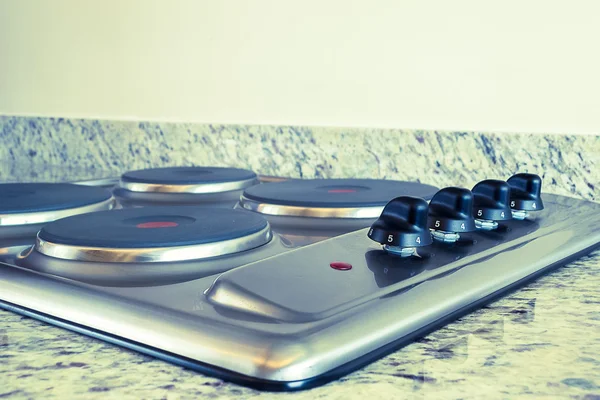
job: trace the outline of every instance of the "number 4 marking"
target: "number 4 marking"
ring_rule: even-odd
[[[463,230],[467,229],[465,228],[465,224],[463,222],[460,227],[461,227],[462,231]]]
[[[536,203],[533,203],[532,206],[532,208],[536,209]]]
[[[419,243],[420,245],[421,241],[420,237],[417,237],[416,239],[416,243]]]

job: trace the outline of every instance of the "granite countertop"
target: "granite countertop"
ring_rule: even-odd
[[[24,317],[0,309],[0,399],[43,398],[241,398],[386,398],[511,398],[559,398],[600,399],[600,251],[572,263],[487,306],[472,313],[370,365],[325,386],[297,393],[263,393],[202,375],[189,370]],[[546,191],[600,202],[600,136],[504,134],[330,128],[234,126],[0,117],[0,138],[7,146],[0,146],[0,180],[55,180],[55,165],[67,166],[80,180],[104,174],[116,176],[125,169],[167,165],[227,165],[249,168],[264,174],[298,177],[361,177],[416,180],[441,187],[453,184],[470,187],[480,179],[506,177],[517,171],[541,173]]]

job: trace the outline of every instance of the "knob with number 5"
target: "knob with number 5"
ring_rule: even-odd
[[[407,196],[401,196],[390,201],[385,207],[381,215],[368,231],[368,237],[373,240],[383,245],[405,248],[426,246],[432,244],[432,238],[427,226],[428,205],[426,201],[420,198]]]
[[[428,227],[434,230],[439,231],[460,233],[473,231],[476,229],[472,211],[473,201],[473,194],[467,189],[455,187],[446,187],[437,192],[430,201],[429,208]]]
[[[513,210],[526,211],[538,211],[544,208],[541,196],[542,179],[537,175],[528,173],[519,173],[509,178],[506,183],[511,187],[510,206]]]
[[[474,198],[474,203],[473,207],[474,217],[480,220],[503,221],[512,219],[512,213],[509,205],[511,188],[506,182],[499,180],[493,180],[491,179],[482,181],[475,185],[472,190]]]

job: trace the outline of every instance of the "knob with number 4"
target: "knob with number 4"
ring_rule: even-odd
[[[430,245],[432,242],[431,234],[427,228],[428,205],[426,201],[420,198],[405,196],[401,196],[390,201],[385,207],[382,213],[369,230],[368,235],[369,238],[381,244],[389,247],[402,248],[412,248]]]
[[[436,193],[430,201],[429,207],[428,228],[438,231],[458,233],[474,231],[476,229],[472,211],[473,201],[473,194],[467,189],[455,187],[448,187],[442,189]]]
[[[525,211],[536,211],[541,210],[544,208],[541,196],[541,189],[542,181],[539,175],[527,173],[519,173],[508,179],[507,182],[511,189],[510,200],[510,208],[514,210]]]
[[[490,180],[482,181],[475,185],[472,190],[474,198],[474,203],[473,207],[474,217],[480,220],[501,221],[512,219],[512,214],[509,206],[511,189],[509,185],[505,182],[500,180]]]

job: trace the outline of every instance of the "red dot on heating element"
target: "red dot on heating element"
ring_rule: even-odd
[[[143,229],[162,228],[174,227],[178,226],[178,224],[174,222],[168,221],[152,221],[154,222],[149,222],[137,224],[136,227],[139,228]]]
[[[327,191],[329,192],[327,193],[353,193],[357,191],[354,189],[332,189]]]
[[[334,269],[342,271],[346,271],[352,269],[352,265],[348,263],[344,262],[332,262],[331,264],[330,262],[330,267]]]

